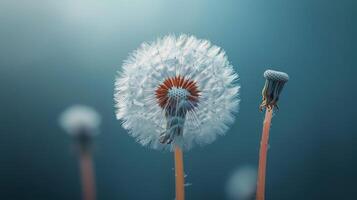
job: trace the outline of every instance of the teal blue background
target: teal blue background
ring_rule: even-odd
[[[297,1],[277,0],[198,1],[39,1],[1,0],[0,5],[0,199],[9,200],[25,199],[44,200],[81,199],[77,158],[70,137],[61,130],[57,122],[58,115],[68,106],[79,103],[94,106],[103,117],[100,135],[96,138],[94,151],[99,199],[140,199],[157,200],[174,198],[174,184],[173,159],[171,153],[151,150],[139,145],[120,127],[120,122],[115,119],[113,93],[115,76],[125,58],[142,43],[170,33],[178,34],[183,33],[196,35],[224,48],[230,61],[240,75],[241,93],[240,109],[235,122],[226,136],[218,138],[212,145],[195,148],[185,154],[185,170],[188,175],[186,180],[193,184],[186,189],[187,199],[225,199],[225,184],[232,171],[242,165],[257,165],[260,136],[264,114],[258,111],[264,79],[262,75],[265,69],[271,68],[288,72],[291,78],[281,95],[280,108],[273,119],[267,173],[267,199],[279,200],[354,199],[357,174],[356,89],[356,1],[302,0]]]

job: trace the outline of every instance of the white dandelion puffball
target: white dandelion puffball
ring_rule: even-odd
[[[249,166],[245,166],[236,170],[229,178],[226,187],[226,192],[228,199],[233,200],[250,200],[254,199],[255,195],[257,176],[257,170],[253,167]]]
[[[81,105],[75,105],[66,109],[61,115],[59,119],[60,126],[67,132],[72,135],[77,135],[82,133],[94,135],[98,133],[98,128],[100,124],[101,120],[101,118],[99,114],[92,108],[87,106]]]
[[[200,40],[193,36],[182,35],[178,37],[170,35],[150,43],[143,43],[140,48],[133,52],[124,63],[115,83],[115,99],[117,111],[115,116],[122,121],[122,125],[140,144],[156,149],[173,149],[175,144],[185,150],[189,149],[195,144],[203,145],[213,142],[219,135],[223,135],[234,121],[234,115],[238,108],[239,102],[238,94],[240,88],[237,82],[238,76],[228,61],[224,51],[206,40]]]

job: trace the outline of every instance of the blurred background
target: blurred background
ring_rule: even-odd
[[[170,152],[160,152],[143,147],[127,134],[115,118],[113,97],[114,81],[124,59],[144,41],[150,41],[170,33],[187,33],[211,41],[225,50],[231,63],[240,75],[241,93],[240,109],[235,123],[227,134],[209,146],[197,147],[185,154],[186,181],[193,184],[186,188],[186,199],[225,199],[225,185],[232,171],[242,165],[257,166],[259,145],[264,114],[258,111],[264,79],[262,75],[265,69],[270,68],[287,72],[291,78],[285,87],[280,100],[280,109],[273,118],[268,159],[266,199],[312,200],[317,199],[353,199],[355,193],[357,173],[357,133],[353,123],[357,112],[355,102],[357,97],[355,80],[356,66],[356,1],[309,0],[291,1],[282,0],[192,1],[143,1],[134,0],[126,1],[56,0],[39,1],[1,0],[0,7],[0,199],[5,200],[47,200],[80,199],[81,195],[77,156],[72,147],[71,138],[58,126],[58,116],[67,107],[74,104],[84,104],[95,108],[103,117],[100,136],[96,137],[94,155],[96,170],[98,199],[148,199],[153,200],[174,199],[174,182],[173,157]]]

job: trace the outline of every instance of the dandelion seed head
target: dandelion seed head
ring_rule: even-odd
[[[92,108],[87,106],[81,105],[75,105],[68,108],[60,115],[59,122],[60,126],[68,133],[74,136],[76,136],[79,134],[85,134],[94,135],[98,133],[98,128],[100,124],[101,120],[101,118],[99,114]]]
[[[124,128],[141,144],[156,149],[166,149],[173,150],[174,145],[179,145],[183,150],[188,150],[196,144],[201,145],[212,143],[220,135],[225,133],[233,122],[238,108],[239,100],[239,85],[237,84],[238,76],[229,62],[223,50],[206,40],[200,40],[193,36],[183,35],[178,36],[170,35],[149,43],[143,43],[140,48],[133,52],[124,63],[115,82],[115,89],[116,115],[121,121]]]

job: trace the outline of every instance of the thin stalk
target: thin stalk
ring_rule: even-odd
[[[96,198],[95,180],[93,166],[92,156],[89,150],[85,151],[85,150],[80,152],[80,168],[82,185],[83,199],[84,200],[95,200]]]
[[[176,200],[183,200],[185,199],[184,182],[184,178],[183,159],[183,154],[181,149],[177,146],[175,146],[174,154],[175,160],[175,167],[176,191]]]
[[[271,122],[273,110],[273,108],[267,108],[266,110],[265,117],[263,125],[262,137],[261,140],[259,158],[258,176],[257,185],[256,200],[264,200],[265,198],[265,188],[266,170],[267,154],[269,137],[269,133]]]

